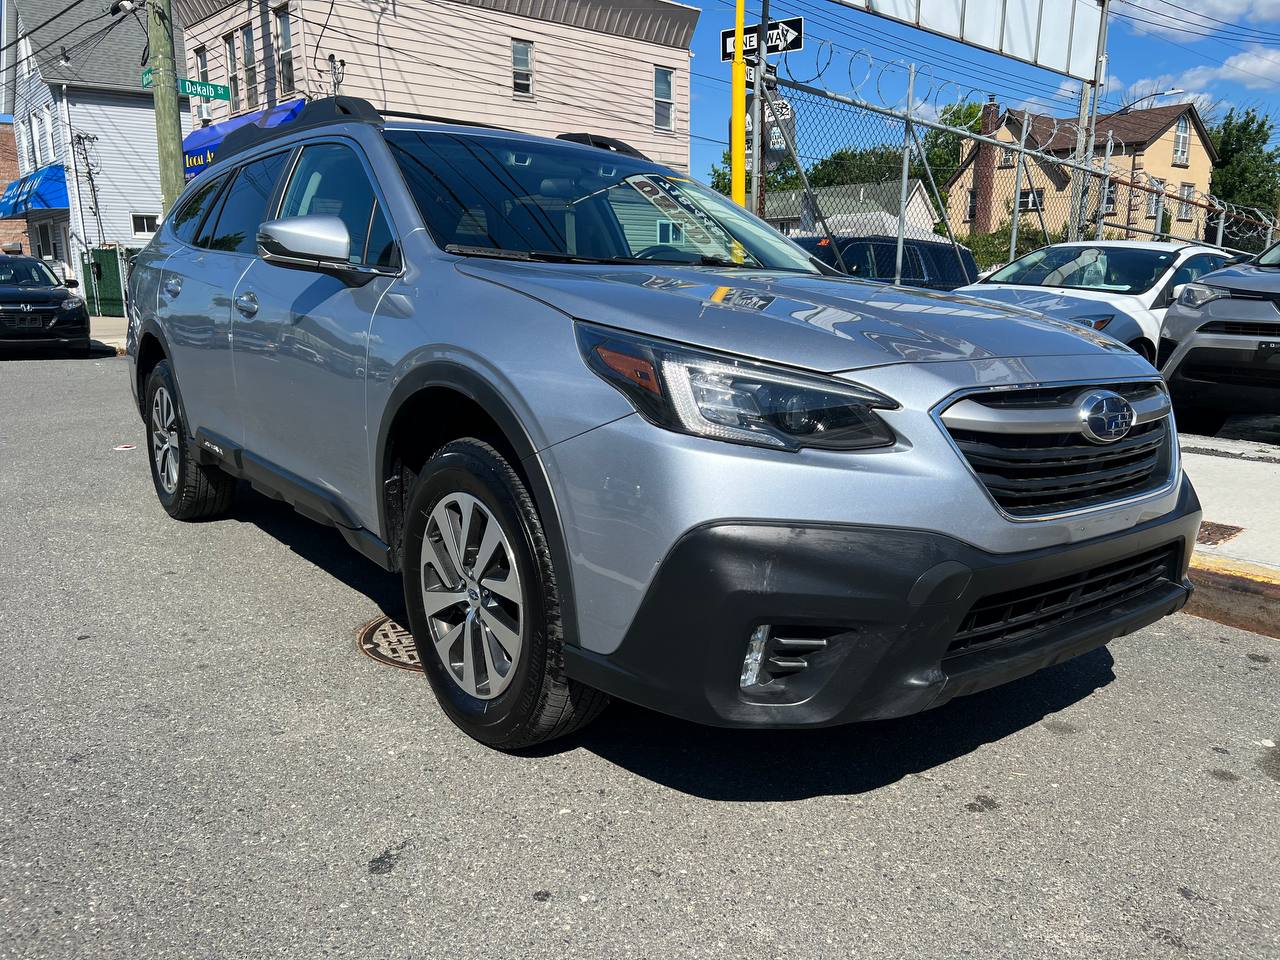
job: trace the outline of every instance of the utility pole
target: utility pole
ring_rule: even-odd
[[[148,19],[148,41],[153,79],[153,99],[163,208],[167,212],[181,192],[184,184],[182,138],[173,37],[173,25],[170,0],[147,0]]]

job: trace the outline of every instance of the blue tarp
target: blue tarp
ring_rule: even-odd
[[[190,180],[213,162],[218,147],[230,132],[249,123],[266,128],[273,127],[292,119],[299,113],[305,102],[302,98],[278,104],[273,107],[193,130],[183,141],[185,179]]]
[[[0,219],[23,217],[31,210],[52,209],[65,209],[69,207],[65,170],[62,164],[48,164],[9,184],[0,197]]]

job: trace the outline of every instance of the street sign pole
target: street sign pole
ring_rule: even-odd
[[[745,117],[746,69],[743,52],[744,42],[745,0],[736,0],[733,58],[731,68],[731,105],[730,144],[731,200],[745,207],[746,196],[745,185]]]
[[[751,194],[750,209],[759,216],[763,216],[763,205],[765,192],[764,147],[765,125],[763,121],[763,101],[762,88],[767,79],[768,37],[769,29],[769,0],[762,0],[761,20],[758,29],[755,56],[754,96],[752,105]]]

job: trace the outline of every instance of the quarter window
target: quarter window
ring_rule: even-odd
[[[1189,163],[1190,125],[1189,117],[1185,114],[1178,119],[1175,129],[1173,157],[1173,163],[1185,165]]]
[[[668,68],[655,67],[654,78],[654,119],[655,127],[660,130],[674,130],[674,71]]]
[[[533,46],[532,42],[512,39],[512,86],[514,94],[521,96],[533,96]]]
[[[220,177],[198,188],[191,196],[173,215],[171,219],[172,230],[178,239],[189,244],[194,243],[197,231],[206,214],[211,208],[225,179]]]
[[[266,217],[267,204],[287,157],[287,153],[278,153],[249,163],[240,169],[226,194],[217,218],[217,223],[207,244],[211,249],[248,254],[256,252],[256,236],[259,227]]]
[[[293,56],[289,8],[285,6],[277,9],[274,14],[275,19],[278,56],[277,75],[277,87],[280,95],[291,94],[295,88]]]
[[[336,216],[346,225],[350,238],[350,263],[393,268],[396,262],[396,249],[391,230],[363,166],[353,150],[343,144],[325,143],[304,148],[285,192],[279,217],[315,215]]]

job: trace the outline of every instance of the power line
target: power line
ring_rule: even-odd
[[[20,33],[19,37],[0,47],[0,52],[4,52],[13,47],[32,34],[70,11],[86,0],[73,0],[68,5],[36,25]]]
[[[1280,33],[1270,31],[1254,30],[1180,5],[1168,0],[1154,0],[1177,11],[1182,16],[1189,15],[1196,18],[1225,26],[1246,35],[1253,34],[1280,40]],[[1174,20],[1172,16],[1145,7],[1131,0],[1119,0],[1125,5],[1169,19]]]

